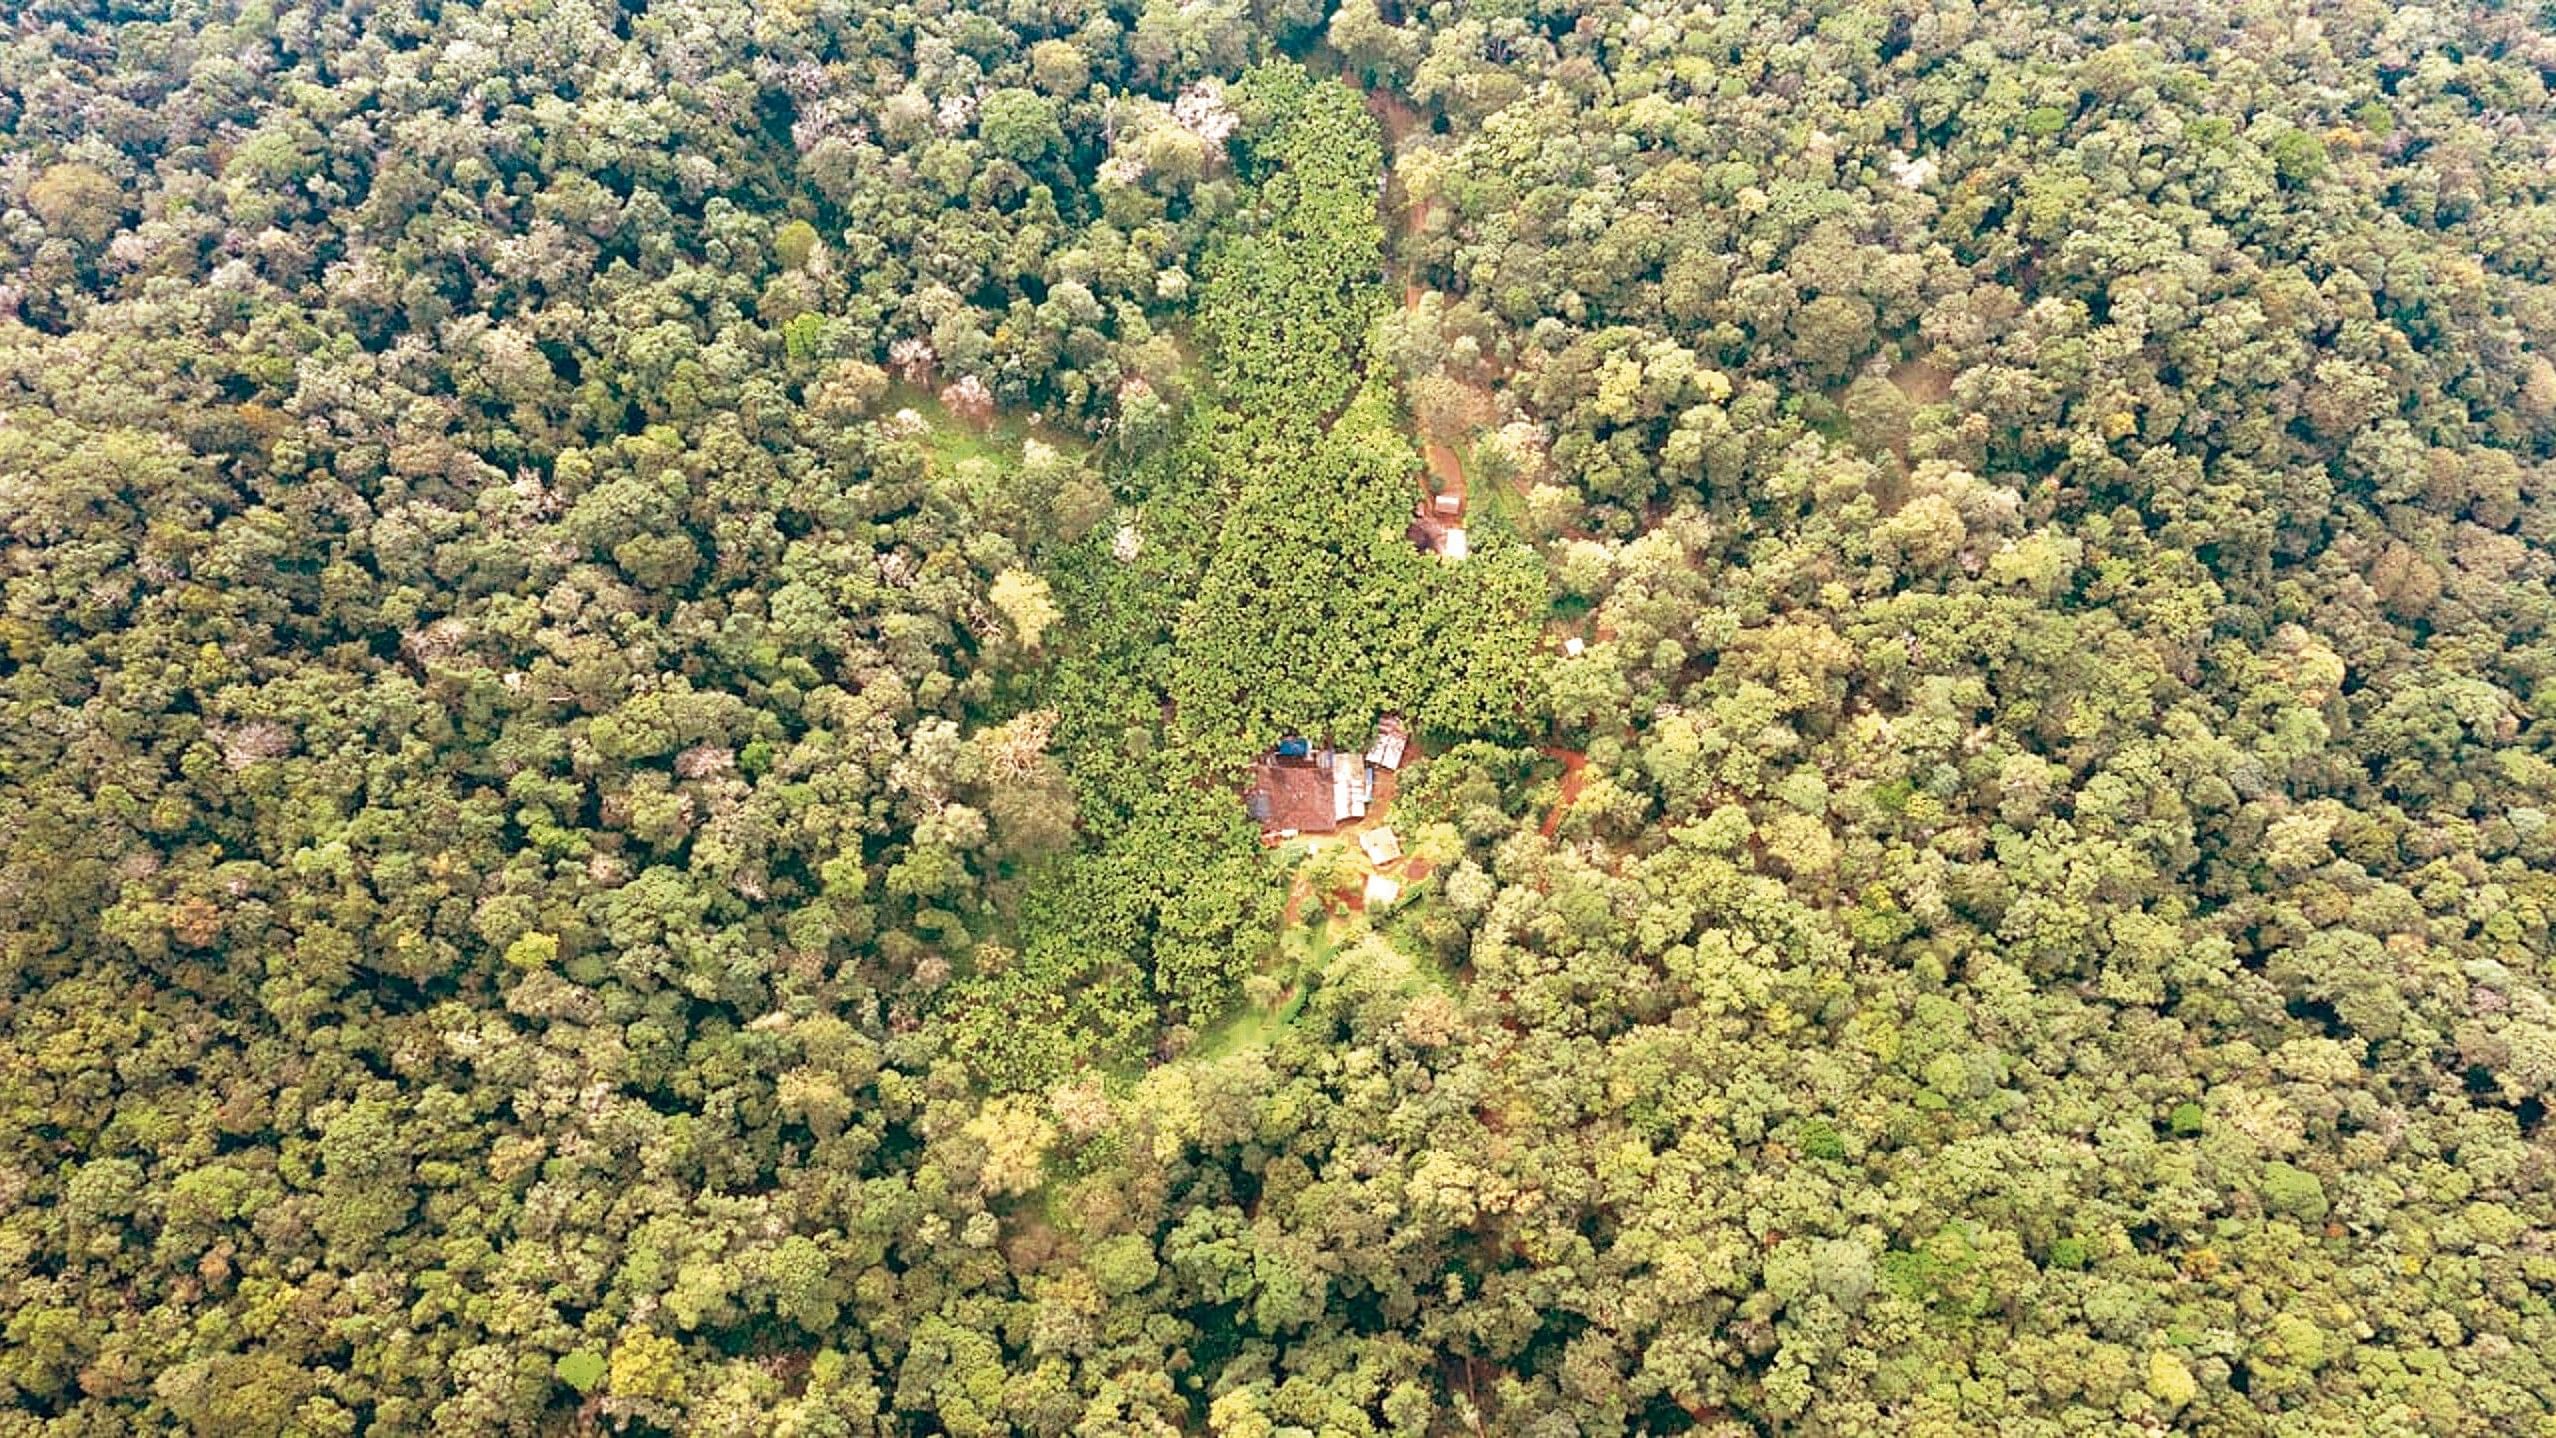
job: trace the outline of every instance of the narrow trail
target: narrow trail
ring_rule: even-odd
[[[1453,494],[1461,504],[1469,501],[1469,492],[1460,460],[1454,450],[1442,440],[1434,436],[1425,436],[1422,444],[1428,474],[1438,482],[1435,487],[1438,493]]]
[[[1300,880],[1291,882],[1278,927],[1281,934],[1295,927],[1301,916],[1304,904],[1310,895],[1310,886]]]
[[[1444,203],[1437,199],[1415,204],[1393,162],[1407,137],[1426,128],[1426,118],[1403,97],[1369,90],[1365,98],[1383,133],[1388,171],[1381,202],[1401,242],[1402,306],[1407,315],[1422,309],[1430,293],[1418,274],[1414,258],[1422,240],[1444,216]],[[1455,442],[1469,436],[1447,434],[1431,422],[1448,416],[1423,413],[1414,405],[1413,430],[1425,460],[1423,506],[1436,495],[1454,495],[1461,514],[1470,515],[1472,499],[1468,478]],[[1587,755],[1579,751],[1549,745],[1540,751],[1563,765],[1564,772],[1557,801],[1540,824],[1540,833],[1549,840],[1585,788]],[[1489,384],[1445,372],[1463,394],[1459,409],[1487,417],[1499,414],[1496,396]],[[1610,637],[1601,623],[1598,638]]]
[[[1383,131],[1388,169],[1384,203],[1394,218],[1404,246],[1402,304],[1406,314],[1420,309],[1429,291],[1414,272],[1408,254],[1433,221],[1444,213],[1443,202],[1433,199],[1423,204],[1414,204],[1393,166],[1393,157],[1408,135],[1426,128],[1425,118],[1407,99],[1377,91],[1367,91],[1365,101]],[[1428,484],[1421,500],[1425,506],[1434,494],[1453,494],[1461,506],[1469,506],[1471,494],[1456,446],[1414,414],[1415,437],[1421,445]],[[1483,411],[1492,413],[1492,396],[1487,386],[1468,385]]]
[[[1564,774],[1558,799],[1540,826],[1540,836],[1551,840],[1565,816],[1585,788],[1587,755],[1583,752],[1548,746],[1540,751],[1564,765]]]
[[[1469,510],[1470,498],[1468,483],[1459,455],[1446,436],[1432,428],[1424,418],[1414,414],[1414,428],[1421,443],[1427,474],[1435,483],[1431,487],[1435,493],[1452,495]],[[1426,292],[1416,279],[1406,280],[1402,299],[1407,314],[1421,308]],[[1489,410],[1493,402],[1488,387],[1468,386],[1484,409]],[[1423,221],[1417,211],[1410,211],[1414,218],[1406,222],[1406,233],[1415,232]]]

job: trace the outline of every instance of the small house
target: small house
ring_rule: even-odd
[[[1289,755],[1281,747],[1263,756],[1255,765],[1243,801],[1246,812],[1266,833],[1287,836],[1333,832],[1339,825],[1334,802],[1334,765],[1328,750]]]
[[[1381,866],[1392,863],[1402,857],[1402,851],[1398,838],[1390,827],[1379,827],[1359,835],[1358,843],[1372,865]]]
[[[1401,763],[1407,753],[1408,733],[1399,719],[1389,718],[1380,725],[1378,743],[1367,753],[1336,750],[1293,735],[1281,740],[1256,761],[1241,796],[1247,815],[1260,827],[1263,837],[1329,833],[1367,818],[1382,782],[1389,798],[1391,789],[1379,776]]]
[[[1440,517],[1452,518],[1460,516],[1463,509],[1463,497],[1453,493],[1440,493],[1434,497],[1433,506],[1435,513]]]
[[[1412,520],[1406,528],[1406,537],[1420,552],[1437,554],[1449,562],[1460,562],[1467,557],[1469,550],[1465,528],[1441,518],[1432,505],[1423,504],[1417,508]]]
[[[1374,795],[1375,770],[1357,758],[1350,756],[1337,756],[1331,777],[1333,819],[1335,826],[1365,817]]]
[[[1406,727],[1398,717],[1386,717],[1379,725],[1377,737],[1366,754],[1367,763],[1389,771],[1398,771],[1407,753],[1408,735]]]
[[[1575,658],[1581,657],[1585,653],[1586,647],[1585,641],[1577,636],[1566,637],[1563,646],[1563,651],[1566,657]]]
[[[1256,763],[1242,797],[1246,812],[1261,828],[1264,835],[1327,834],[1365,817],[1375,798],[1378,771],[1359,754],[1299,743],[1275,746]]]
[[[1370,874],[1365,881],[1363,896],[1365,906],[1370,909],[1379,909],[1391,906],[1400,897],[1401,885],[1396,881],[1381,874]]]

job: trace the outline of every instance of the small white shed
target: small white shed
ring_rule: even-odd
[[[1358,841],[1370,863],[1380,866],[1394,862],[1403,855],[1398,838],[1390,827],[1380,827],[1361,834]]]

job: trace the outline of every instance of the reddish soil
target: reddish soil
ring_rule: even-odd
[[[1379,91],[1367,91],[1364,96],[1367,107],[1380,126],[1387,163],[1389,210],[1399,214],[1401,227],[1406,237],[1415,236],[1423,229],[1428,218],[1438,208],[1435,204],[1413,207],[1392,164],[1393,154],[1410,134],[1428,129],[1427,120],[1412,103],[1403,97]],[[1412,302],[1418,292],[1416,285],[1406,292],[1406,303]]]
[[[1435,481],[1434,492],[1452,494],[1462,501],[1468,500],[1468,485],[1458,453],[1445,437],[1423,427],[1419,433],[1428,475]],[[1407,312],[1418,309],[1427,292],[1417,279],[1406,279],[1402,301]],[[1476,391],[1475,397],[1484,413],[1494,412],[1494,401],[1488,387],[1469,386]],[[1407,211],[1405,230],[1416,233],[1424,218],[1419,210]]]
[[[1385,148],[1390,152],[1408,135],[1427,126],[1425,120],[1416,106],[1405,97],[1378,90],[1363,91],[1366,105],[1382,129]]]
[[[1461,501],[1467,497],[1466,480],[1457,455],[1451,447],[1437,437],[1425,437],[1423,447],[1428,473],[1436,479],[1438,492],[1453,494]]]
[[[1388,156],[1389,181],[1386,207],[1395,217],[1407,246],[1416,241],[1444,209],[1438,201],[1414,205],[1397,175],[1391,174],[1390,156],[1410,134],[1427,129],[1426,119],[1408,99],[1380,91],[1367,91],[1365,102],[1381,127]],[[1467,482],[1458,453],[1448,436],[1423,431],[1419,436],[1428,473],[1436,487],[1421,497],[1425,505],[1433,493],[1454,494],[1461,502],[1468,499]],[[1418,309],[1427,291],[1415,273],[1406,275],[1402,301],[1406,311]],[[1475,386],[1484,413],[1493,413],[1492,397],[1487,387]]]
[[[1552,838],[1567,811],[1579,797],[1585,786],[1586,753],[1547,746],[1541,752],[1563,764],[1565,770],[1557,803],[1548,814],[1540,828],[1540,834],[1547,839]]]

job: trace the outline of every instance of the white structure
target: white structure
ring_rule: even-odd
[[[1336,824],[1344,824],[1365,816],[1373,797],[1374,781],[1372,768],[1348,756],[1335,756],[1331,765],[1333,818]]]
[[[1380,722],[1377,737],[1365,756],[1368,763],[1387,770],[1398,771],[1406,755],[1408,742],[1407,730],[1398,718],[1388,717]]]
[[[1398,900],[1401,890],[1400,883],[1381,874],[1371,874],[1366,878],[1363,896],[1366,907],[1376,909],[1388,907]]]
[[[1358,842],[1371,864],[1382,866],[1398,860],[1402,854],[1398,838],[1389,827],[1382,827],[1360,834]]]
[[[1440,553],[1446,561],[1452,563],[1461,562],[1468,557],[1469,550],[1466,533],[1462,527],[1449,527],[1440,543]]]
[[[1565,639],[1563,649],[1565,656],[1571,658],[1578,658],[1584,654],[1586,647],[1584,640],[1577,636],[1570,636]]]
[[[1452,518],[1460,515],[1463,508],[1462,496],[1452,493],[1439,493],[1433,500],[1435,512],[1439,515]]]

